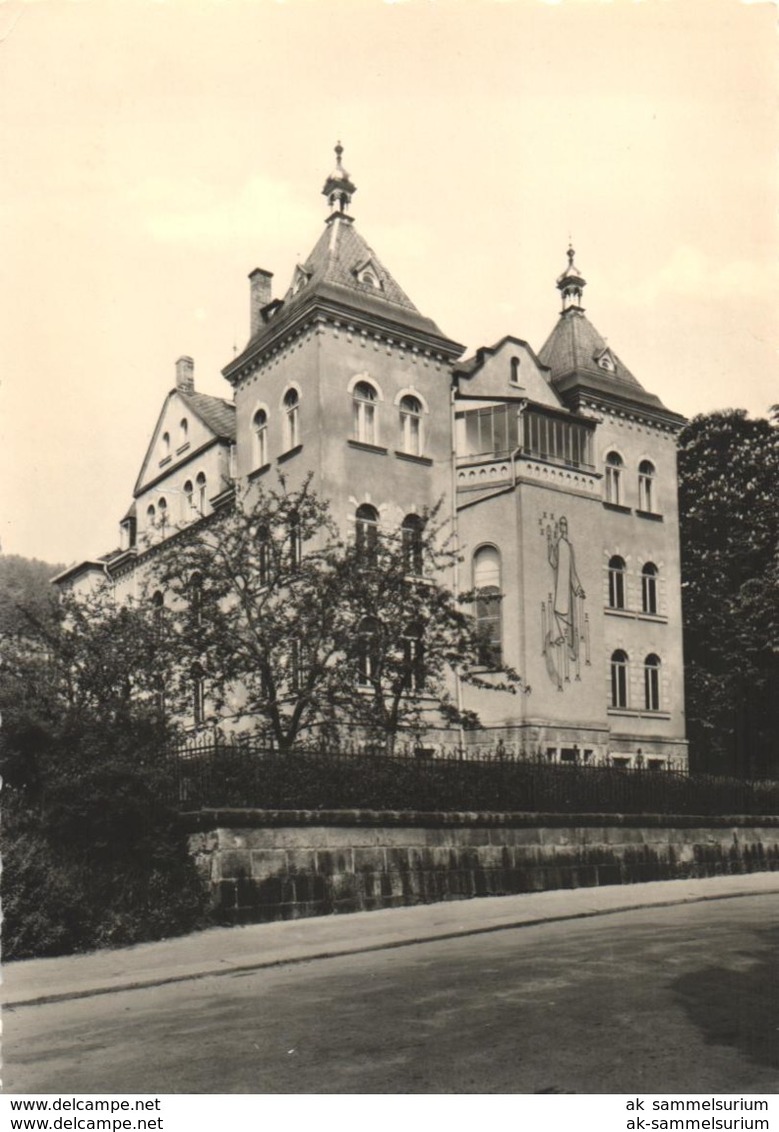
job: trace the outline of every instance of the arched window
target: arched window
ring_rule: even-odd
[[[154,504],[150,504],[147,508],[146,512],[147,522],[148,526],[153,527],[156,525],[156,509]]]
[[[182,418],[179,424],[179,448],[188,442],[188,421],[186,418]]]
[[[206,505],[206,492],[207,482],[205,474],[201,472],[197,475],[196,480],[197,498],[196,505],[197,509],[201,515],[205,515]]]
[[[167,502],[165,498],[161,497],[158,501],[158,520],[161,531],[163,535],[165,534],[168,521]]]
[[[639,466],[638,484],[639,494],[639,509],[650,513],[655,511],[655,498],[654,487],[655,467],[649,460],[643,460]]]
[[[625,585],[626,563],[620,556],[612,556],[608,564],[608,599],[609,607],[615,609],[625,609]]]
[[[285,423],[285,433],[286,451],[299,446],[299,411],[300,399],[297,390],[293,388],[288,390],[284,397]]]
[[[302,555],[302,536],[300,524],[300,517],[297,511],[292,511],[289,516],[288,522],[289,544],[289,567],[291,571],[296,571],[300,566]]]
[[[196,662],[192,667],[190,671],[192,684],[192,703],[194,724],[197,728],[204,723],[205,717],[205,674],[202,665]]]
[[[653,614],[657,614],[657,588],[658,568],[651,562],[645,564],[642,569],[641,579],[642,585],[642,609],[644,613]]]
[[[610,664],[611,686],[611,706],[615,708],[626,708],[628,704],[628,655],[622,650],[617,650],[612,653]]]
[[[194,488],[191,480],[187,480],[183,486],[183,520],[188,520],[194,507]]]
[[[162,450],[163,458],[167,457],[170,453],[171,443],[170,435],[167,431],[163,433],[161,440],[162,446]]]
[[[354,439],[363,443],[375,445],[377,441],[377,428],[376,415],[377,393],[374,387],[367,382],[361,381],[356,384],[353,391],[353,431]]]
[[[377,618],[370,617],[364,617],[359,624],[357,632],[358,683],[365,685],[378,678],[380,666],[380,639],[381,625]]]
[[[644,706],[647,711],[660,711],[660,658],[654,654],[649,654],[644,661]]]
[[[253,421],[254,441],[254,463],[257,468],[264,466],[268,461],[267,431],[268,423],[267,412],[263,409],[259,409],[254,415]]]
[[[400,402],[400,420],[402,452],[419,457],[422,451],[422,435],[421,426],[423,409],[419,400],[415,397],[409,395],[403,397]]]
[[[423,571],[423,534],[424,524],[422,519],[417,514],[408,514],[403,521],[401,530],[404,567],[407,574],[420,576]]]
[[[404,688],[408,691],[419,692],[423,691],[425,680],[423,630],[420,623],[412,623],[406,627],[403,637],[404,677]]]
[[[511,369],[510,377],[511,383],[517,385],[519,384],[519,379],[520,359],[517,357],[512,357],[510,361],[510,371]]]
[[[379,514],[375,507],[368,504],[363,504],[356,509],[356,546],[359,553],[367,555],[374,553],[378,540],[378,534]]]
[[[605,498],[607,502],[618,505],[622,503],[621,480],[623,461],[617,452],[611,452],[606,456],[605,477]]]
[[[473,583],[476,594],[475,610],[477,632],[479,645],[479,662],[489,668],[498,667],[502,662],[501,571],[500,552],[494,546],[483,546],[475,552],[473,560]]]

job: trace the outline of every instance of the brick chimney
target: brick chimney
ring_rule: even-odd
[[[263,326],[261,314],[262,308],[272,301],[272,283],[273,273],[256,267],[249,275],[250,285],[250,334],[253,338]]]
[[[176,362],[176,389],[185,393],[194,393],[195,389],[194,376],[194,362],[192,358],[188,356],[180,356]]]

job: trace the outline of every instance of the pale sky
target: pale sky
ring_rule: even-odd
[[[357,190],[353,205],[357,227],[420,310],[471,351],[511,333],[539,349],[558,317],[557,279],[570,234],[585,278],[587,315],[643,385],[685,416],[731,406],[762,416],[779,397],[777,377],[777,62],[775,5],[731,0],[472,0],[384,4],[376,0],[37,0],[0,2],[0,118],[2,262],[0,273],[1,550],[66,563],[111,551],[178,355],[193,355],[199,391],[231,396],[220,370],[248,340],[248,272],[258,265],[275,273],[274,294],[284,294],[294,267],[314,246],[326,214],[322,188],[338,137]]]

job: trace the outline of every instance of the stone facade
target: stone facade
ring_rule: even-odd
[[[586,814],[582,815],[333,813],[253,811],[207,812],[190,816],[190,850],[209,889],[218,915],[229,922],[252,922],[367,910],[481,896],[740,873],[779,869],[779,818],[693,818]]]

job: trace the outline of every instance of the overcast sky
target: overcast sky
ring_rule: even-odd
[[[761,416],[779,397],[777,377],[776,7],[728,0],[541,0],[380,3],[376,0],[95,0],[17,3],[0,1],[0,148],[4,169],[0,200],[3,251],[0,278],[2,550],[65,563],[111,550],[179,354],[194,356],[199,390],[229,397],[221,369],[248,339],[248,272],[258,265],[275,273],[274,294],[284,293],[298,258],[305,258],[321,232],[326,203],[320,194],[339,137],[345,146],[344,162],[358,188],[352,209],[359,229],[420,310],[471,351],[511,332],[540,349],[560,310],[556,286],[570,233],[584,277],[587,314],[639,380],[671,408],[687,415],[735,405]]]

